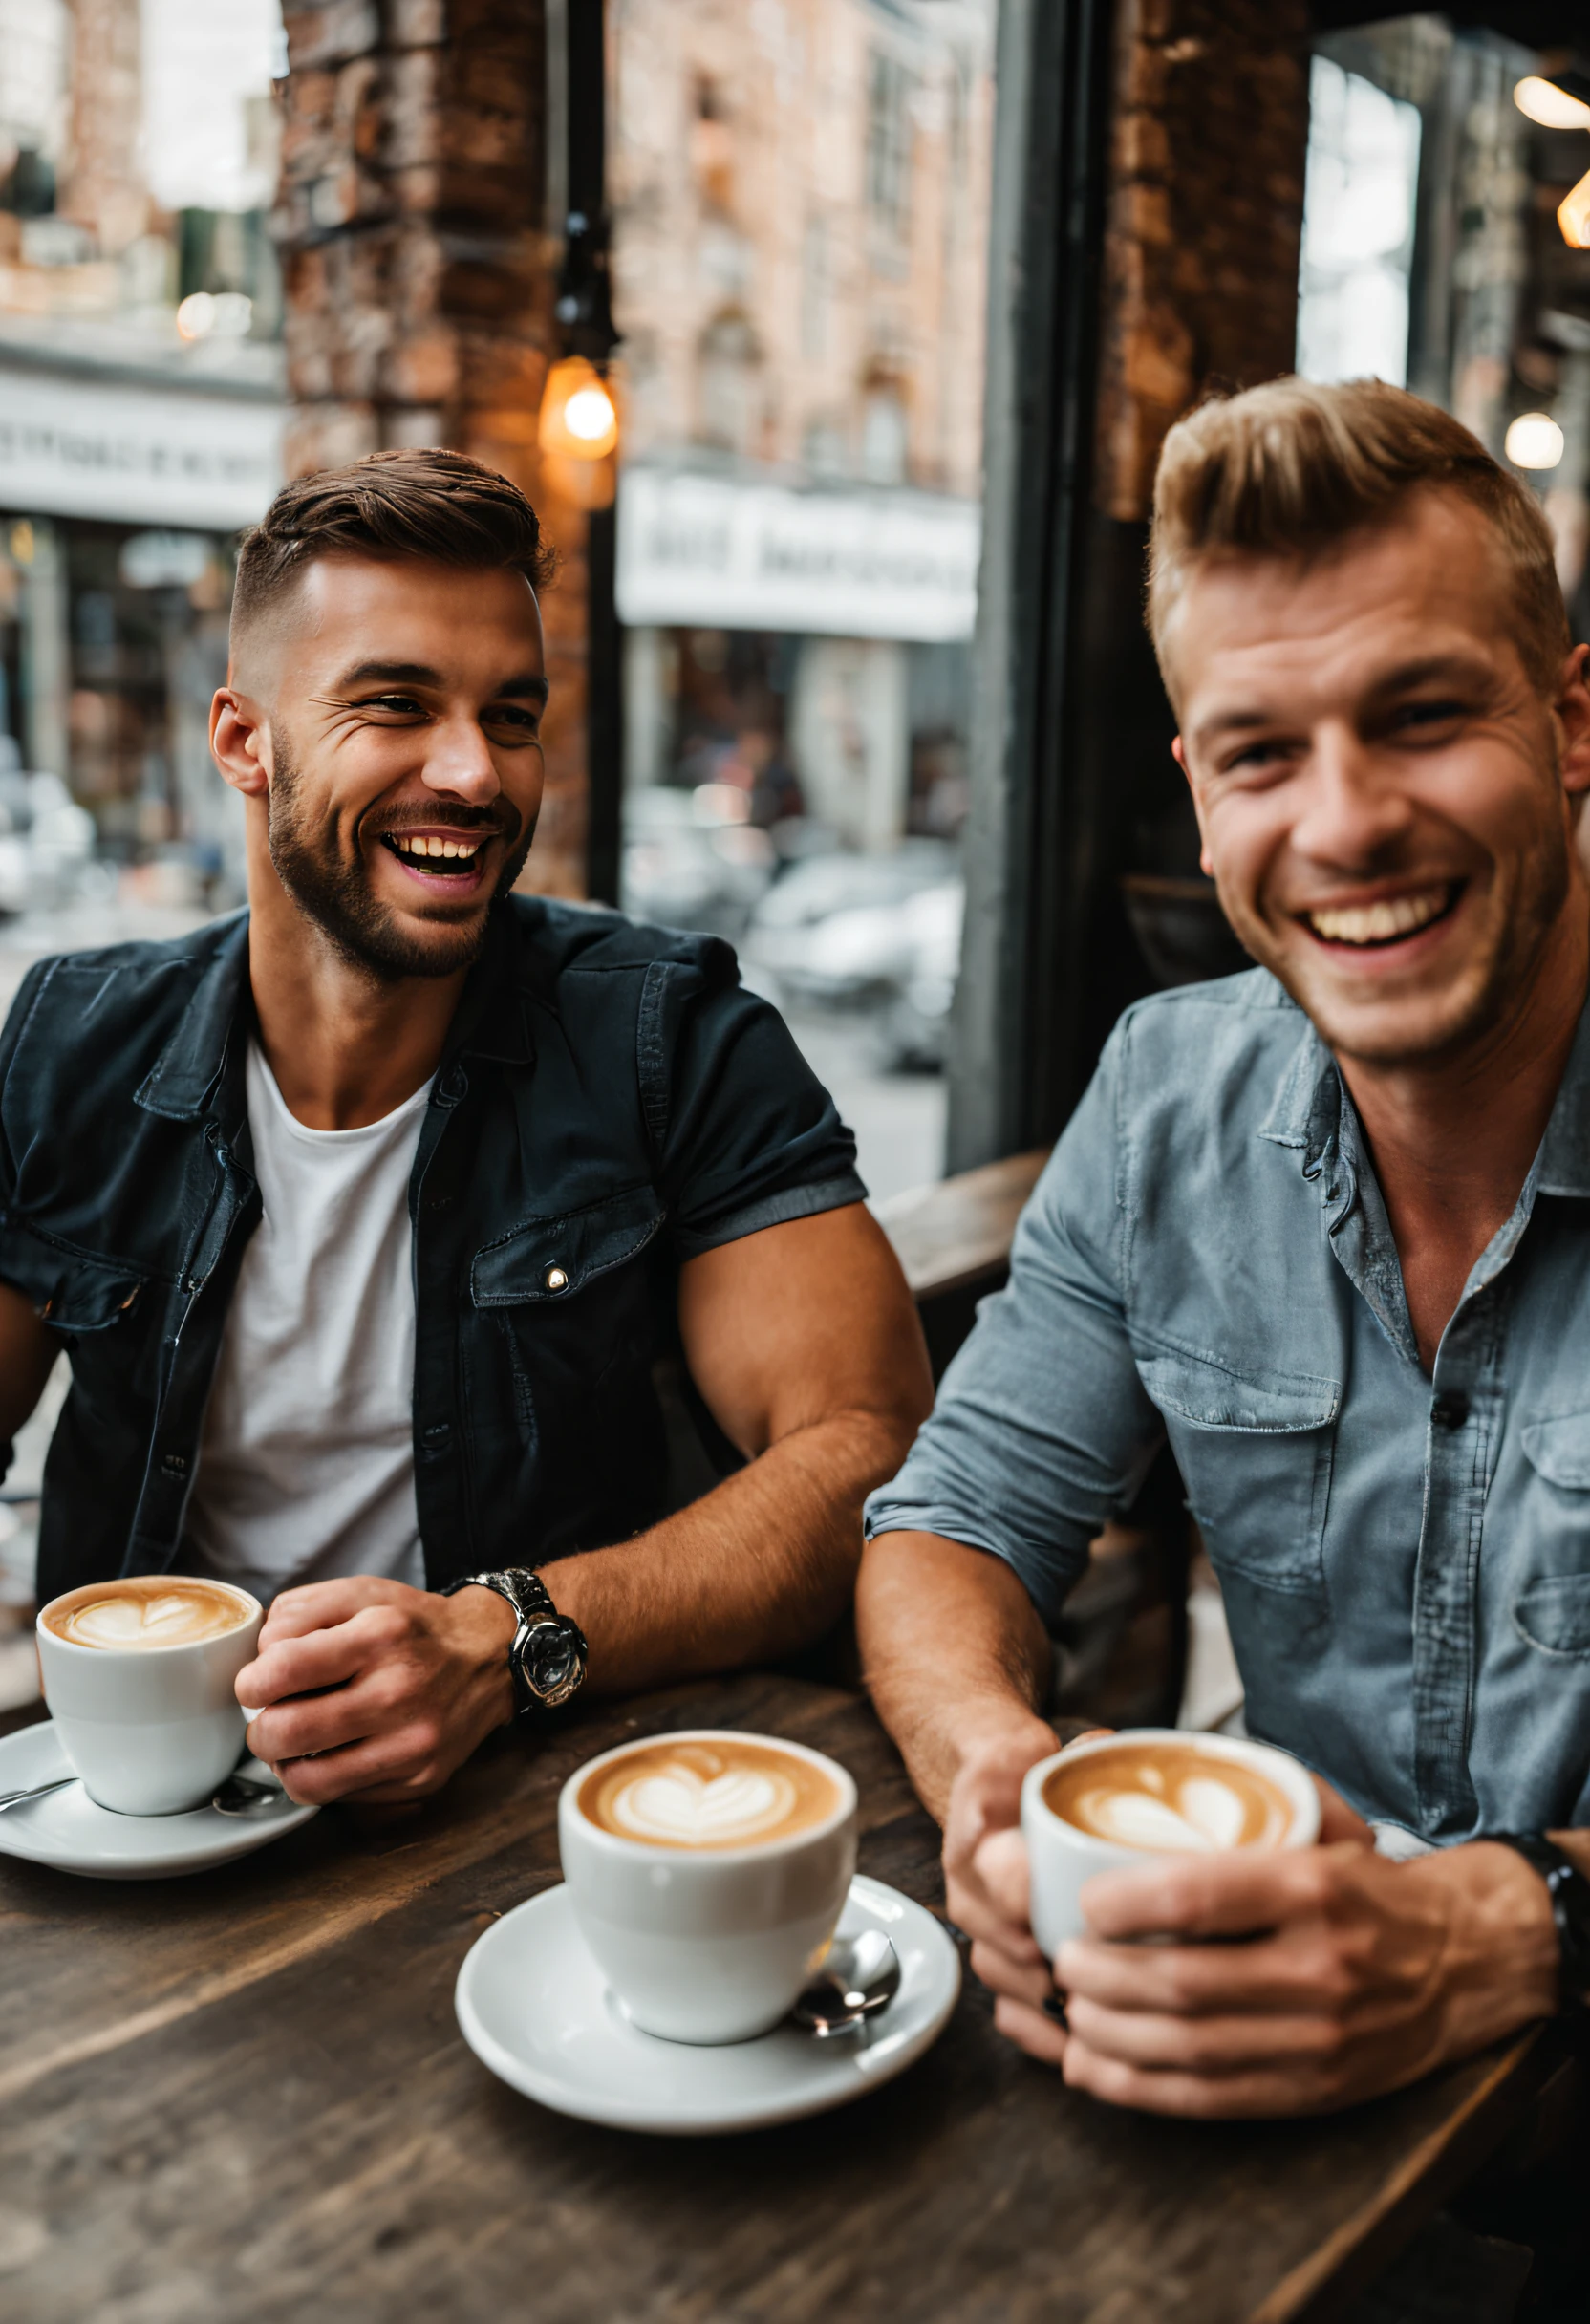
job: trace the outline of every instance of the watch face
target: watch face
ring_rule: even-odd
[[[535,1695],[548,1707],[555,1707],[569,1699],[577,1689],[584,1675],[584,1658],[576,1626],[557,1619],[535,1625],[526,1640],[522,1659],[526,1677]]]

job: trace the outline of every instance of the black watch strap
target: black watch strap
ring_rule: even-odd
[[[589,1646],[583,1632],[572,1620],[559,1613],[541,1577],[530,1568],[515,1567],[463,1576],[445,1585],[440,1594],[448,1597],[468,1586],[486,1587],[505,1599],[517,1615],[517,1628],[507,1653],[517,1716],[525,1717],[559,1708],[571,1698],[585,1680]]]
[[[1583,2009],[1590,2001],[1590,1882],[1569,1856],[1546,1835],[1493,1832],[1482,1837],[1513,1848],[1543,1878],[1548,1889],[1558,1934],[1561,1968],[1561,1995],[1563,2007]]]

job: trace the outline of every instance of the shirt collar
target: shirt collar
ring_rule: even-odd
[[[1300,1043],[1285,1070],[1258,1134],[1279,1145],[1301,1151],[1303,1175],[1313,1178],[1339,1149],[1344,1090],[1335,1060],[1313,1025],[1305,1019]],[[1587,997],[1535,1168],[1534,1193],[1590,1199],[1590,1001]]]
[[[1257,1132],[1274,1143],[1301,1151],[1303,1175],[1316,1177],[1327,1156],[1335,1151],[1340,1136],[1343,1088],[1336,1062],[1310,1021],[1303,1016],[1301,1037],[1278,1087],[1270,1108]]]
[[[136,1103],[146,1110],[170,1119],[192,1119],[204,1111],[221,1077],[241,997],[247,986],[248,915],[245,910],[222,924],[219,943],[198,981],[171,1039],[136,1093]]]
[[[226,1065],[231,1033],[247,994],[248,912],[242,911],[222,926],[218,944],[162,1053],[136,1093],[136,1102],[144,1109],[169,1119],[195,1119],[212,1105]],[[466,1053],[503,1064],[530,1064],[534,1051],[525,1005],[517,981],[517,927],[511,908],[493,908],[483,951],[469,972],[447,1043],[444,1065]]]
[[[1590,1001],[1587,998],[1537,1159],[1537,1193],[1573,1197],[1590,1197]]]

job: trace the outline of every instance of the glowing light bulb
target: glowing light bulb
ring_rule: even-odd
[[[1590,105],[1542,77],[1532,75],[1520,80],[1514,89],[1514,103],[1526,117],[1539,125],[1555,129],[1590,128]]]
[[[615,416],[612,401],[604,389],[595,384],[583,387],[571,396],[564,409],[564,423],[569,434],[586,443],[593,443],[608,436],[614,427]]]
[[[1550,415],[1536,412],[1520,415],[1510,423],[1505,440],[1505,455],[1515,466],[1528,470],[1550,470],[1561,462],[1565,441],[1561,428]]]
[[[593,365],[583,357],[572,355],[554,364],[548,375],[537,423],[538,441],[543,454],[561,460],[589,463],[601,461],[617,448],[619,422],[614,396]]]
[[[1557,216],[1564,240],[1572,247],[1590,250],[1590,171],[1573,187],[1558,209]]]

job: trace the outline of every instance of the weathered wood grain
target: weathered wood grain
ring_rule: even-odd
[[[1008,1266],[1011,1241],[1018,1218],[1047,1157],[1047,1149],[1018,1154],[892,1197],[877,1205],[877,1216],[897,1254],[913,1295],[918,1301],[937,1299],[976,1285]]]
[[[1481,2142],[1530,2081],[1524,2045],[1328,2124],[1196,2127],[1123,2116],[1069,2092],[994,2035],[985,1997],[970,1986],[939,2047],[897,2083],[838,2115],[737,2139],[666,2141],[564,2121],[501,2087],[464,2048],[453,2019],[452,1986],[465,1950],[490,1920],[555,1878],[557,1787],[577,1762],[634,1730],[722,1723],[786,1734],[828,1748],[856,1773],[864,1803],[863,1867],[930,1903],[936,1897],[936,1839],[871,1714],[852,1696],[784,1678],[751,1676],[588,1713],[540,1751],[508,1739],[465,1769],[445,1799],[411,1822],[366,1829],[333,1813],[239,1866],[185,1882],[111,1887],[0,1859],[0,2303],[9,2324],[262,2324],[333,2314],[343,2324],[533,2317],[537,2324],[810,2324],[879,2314],[894,2324],[1258,2324],[1314,2313],[1370,2244],[1411,2233],[1450,2150]]]

